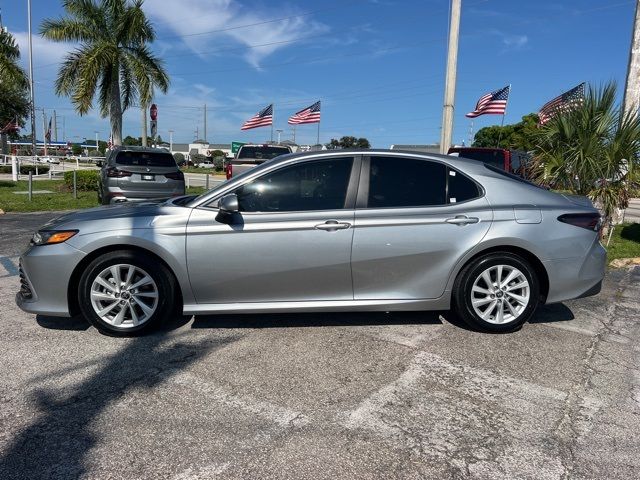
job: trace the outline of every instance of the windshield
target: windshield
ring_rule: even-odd
[[[238,159],[247,158],[268,160],[277,157],[277,156],[290,153],[289,149],[285,147],[265,146],[243,146],[238,153]]]
[[[166,152],[152,152],[130,151],[123,151],[118,153],[116,160],[116,164],[130,166],[162,167],[175,167],[176,163],[172,155]]]

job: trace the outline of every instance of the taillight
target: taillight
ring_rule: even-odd
[[[111,167],[106,170],[106,173],[108,177],[117,178],[127,177],[132,176],[132,173],[127,171],[118,169],[114,167]]]
[[[595,213],[586,213],[564,214],[558,217],[558,220],[565,223],[597,232],[600,228],[601,224],[601,217],[599,213],[593,212]]]
[[[173,180],[184,181],[184,175],[182,171],[177,171],[175,172],[167,173],[164,175],[165,177]]]
[[[230,163],[228,163],[225,168],[226,178],[228,181],[232,176],[232,164]]]

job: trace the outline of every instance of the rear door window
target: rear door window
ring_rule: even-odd
[[[118,152],[116,159],[116,164],[127,166],[158,167],[177,167],[175,160],[172,155],[166,152],[148,152],[126,151]]]
[[[448,168],[449,173],[448,178],[448,190],[449,203],[458,203],[470,200],[481,196],[481,192],[477,184],[467,176],[451,168]]]
[[[446,205],[446,181],[447,169],[445,165],[440,163],[417,159],[398,157],[387,157],[371,156],[370,161],[370,172],[368,202],[368,208],[412,207]]]

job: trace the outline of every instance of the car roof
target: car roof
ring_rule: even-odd
[[[126,146],[116,146],[112,151],[128,151],[135,152],[152,153],[156,153],[160,152],[165,153],[169,153],[167,149],[165,148],[141,147],[143,146]]]

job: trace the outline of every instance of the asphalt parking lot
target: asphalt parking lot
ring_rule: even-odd
[[[18,287],[17,256],[33,231],[52,214],[0,215],[0,479],[192,479],[231,478],[270,479],[477,478],[481,479],[640,478],[640,269],[611,271],[599,296],[541,308],[533,321],[518,332],[504,336],[474,333],[435,313],[236,315],[176,318],[157,333],[142,338],[119,339],[102,336],[80,319],[37,318],[19,311],[13,300]]]

